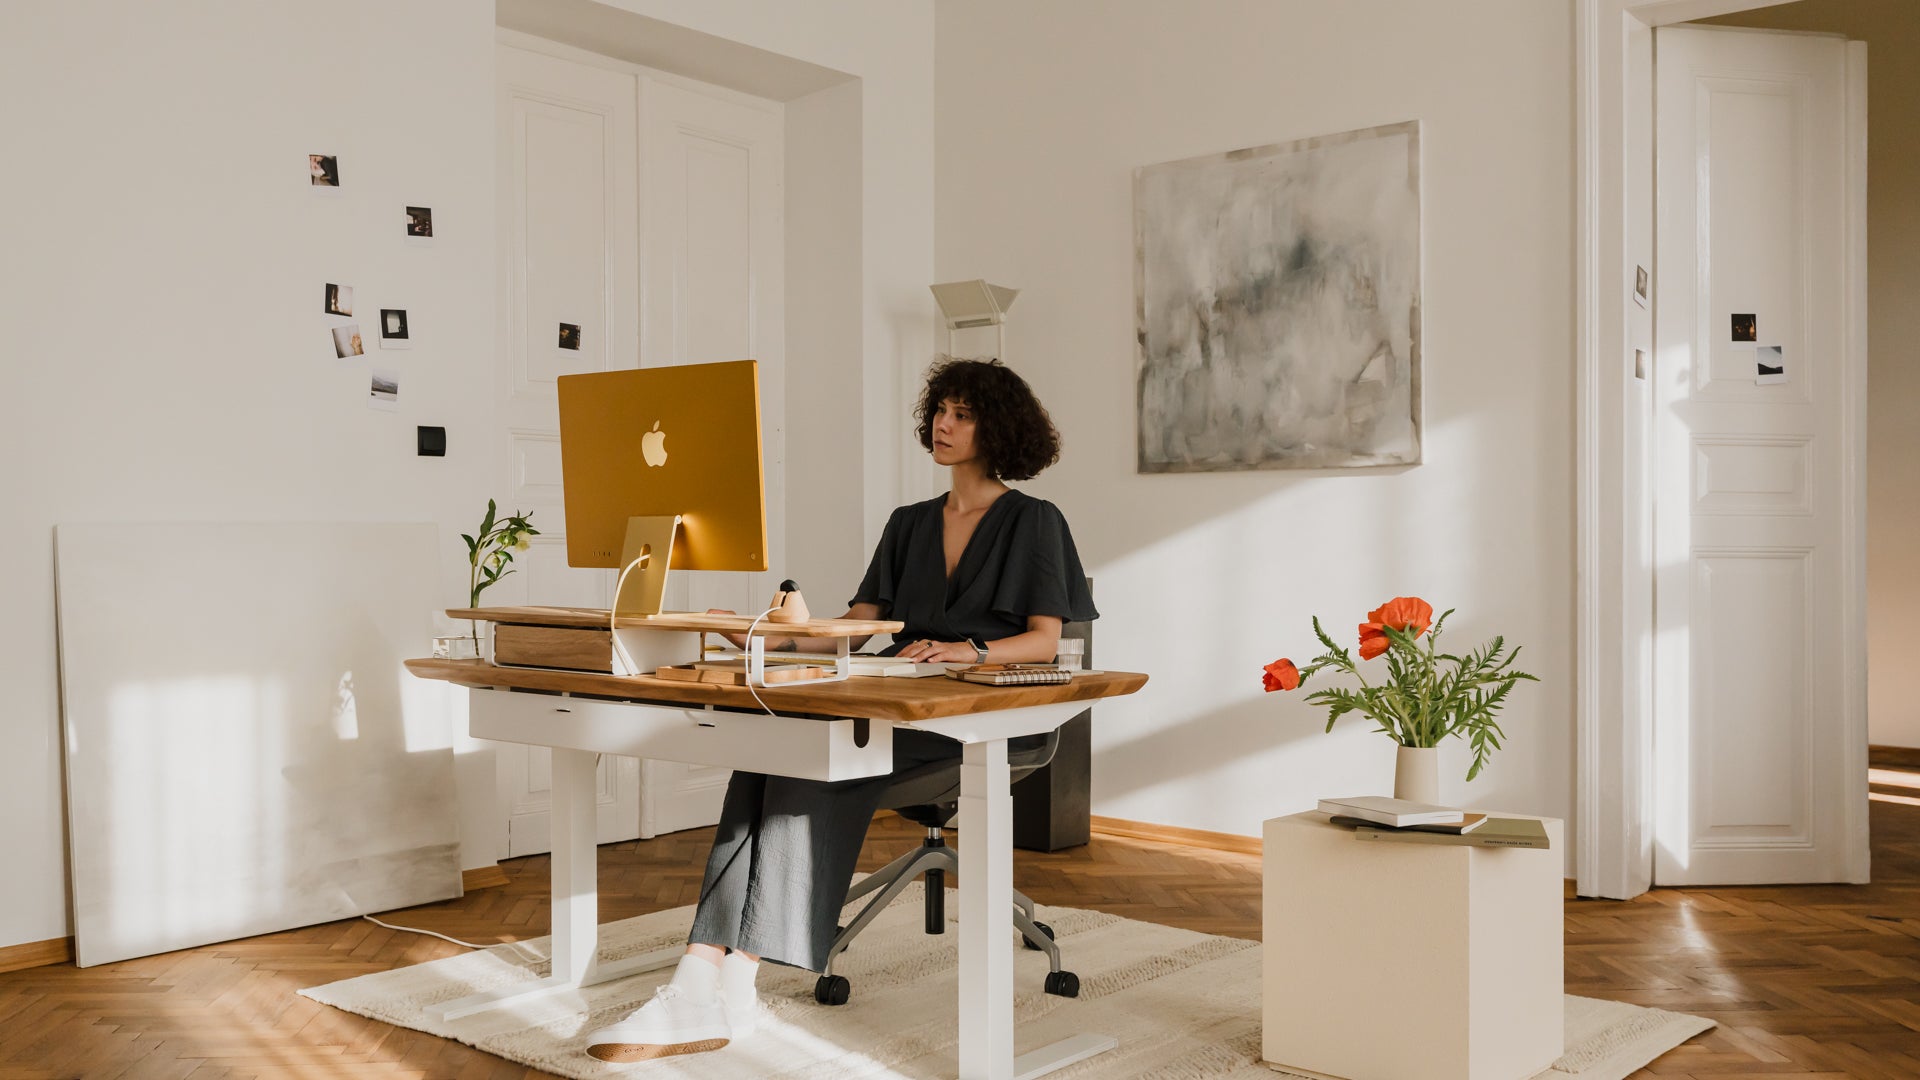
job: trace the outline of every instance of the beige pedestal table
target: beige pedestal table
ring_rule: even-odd
[[[1340,1080],[1525,1080],[1550,1066],[1563,1053],[1563,823],[1542,817],[1552,849],[1525,849],[1361,840],[1317,811],[1269,820],[1264,824],[1263,960],[1263,1060],[1291,1072]]]

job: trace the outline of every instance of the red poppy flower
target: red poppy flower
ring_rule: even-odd
[[[1289,691],[1296,689],[1300,684],[1300,676],[1296,666],[1290,659],[1281,658],[1263,667],[1263,685],[1266,692],[1278,690]]]
[[[1391,643],[1378,622],[1361,623],[1358,628],[1359,632],[1360,658],[1364,660],[1370,660],[1387,651]]]
[[[1424,633],[1431,625],[1433,614],[1432,606],[1418,597],[1397,597],[1368,614],[1369,625],[1380,627],[1391,627],[1418,636]]]

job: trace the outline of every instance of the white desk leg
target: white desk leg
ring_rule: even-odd
[[[1108,1035],[1080,1034],[1014,1057],[1013,1016],[1015,942],[1012,915],[1012,809],[1006,739],[966,744],[961,771],[960,826],[959,1029],[959,1072],[961,1080],[1031,1080],[1117,1047],[1117,1040]]]
[[[964,745],[959,806],[959,1072],[961,1080],[1013,1080],[1013,961],[1011,803],[1006,739]]]
[[[685,948],[677,946],[603,965],[596,965],[597,934],[596,753],[556,748],[552,750],[551,867],[550,871],[552,974],[532,985],[471,995],[428,1009],[444,1022],[556,991],[591,985],[675,964]]]
[[[597,944],[597,864],[595,794],[596,755],[590,751],[552,749],[551,870],[551,910],[552,976],[556,982],[582,986],[592,966]]]

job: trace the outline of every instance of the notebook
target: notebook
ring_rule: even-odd
[[[954,667],[947,671],[948,677],[979,684],[1003,686],[1014,685],[1048,685],[1069,683],[1072,679],[1074,672],[1051,664],[985,664]]]

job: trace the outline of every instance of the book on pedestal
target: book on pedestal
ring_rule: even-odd
[[[1461,823],[1466,815],[1459,809],[1431,805],[1379,796],[1359,796],[1321,799],[1318,805],[1319,811],[1330,815],[1360,819],[1375,824],[1399,827],[1423,824]]]

